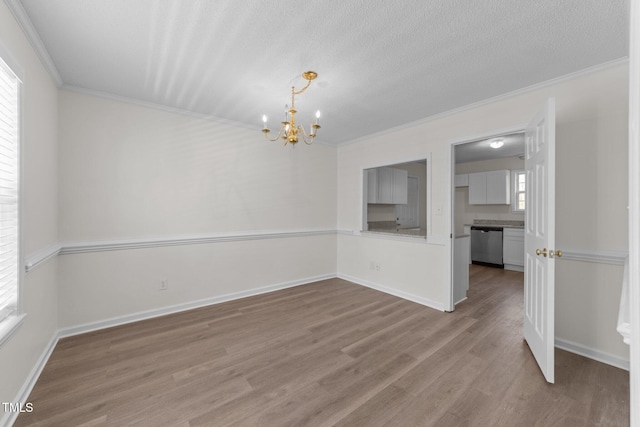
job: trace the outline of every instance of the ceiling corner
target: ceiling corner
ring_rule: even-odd
[[[19,0],[4,0],[6,5],[10,10],[32,46],[36,52],[40,60],[47,71],[58,87],[62,87],[63,81],[51,57],[45,47],[40,37]]]

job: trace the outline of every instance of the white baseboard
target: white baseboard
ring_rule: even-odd
[[[336,274],[325,274],[267,286],[252,289],[189,302],[137,313],[121,316],[111,318],[100,321],[59,329],[58,334],[60,338],[72,336],[94,331],[166,315],[234,300],[302,285],[318,281],[335,278]]]
[[[459,300],[455,302],[454,301],[454,306],[468,299],[468,298],[469,297],[465,296]]]
[[[391,288],[366,280],[343,274],[338,273],[337,277],[360,285],[392,295],[429,307],[441,311],[445,311],[444,305],[435,301]]]
[[[27,403],[30,394],[57,344],[59,337],[58,333],[56,331],[50,340],[36,363],[28,375],[23,385],[12,403],[16,403],[19,402],[23,404]],[[14,424],[20,412],[4,412],[3,416],[0,419],[0,426],[10,426]]]
[[[629,371],[630,369],[630,361],[627,359],[584,346],[580,344],[566,340],[555,338],[555,347],[560,349],[586,357],[612,366]]]

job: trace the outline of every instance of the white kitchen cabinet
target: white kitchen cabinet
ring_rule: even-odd
[[[498,204],[510,205],[510,170],[499,170],[494,171],[472,173],[468,174],[469,188],[469,205],[475,205]]]
[[[469,174],[457,174],[454,179],[455,187],[465,187],[469,186]]]
[[[503,233],[503,258],[504,268],[509,270],[524,271],[524,229],[508,228],[504,228]]]
[[[481,172],[479,173],[472,173],[468,174],[469,192],[469,205],[477,205],[486,204],[486,172]]]
[[[367,172],[367,203],[376,203],[377,201],[378,188],[377,171],[376,169],[368,169]]]
[[[394,188],[393,181],[393,173],[392,168],[384,167],[386,168],[378,168],[377,170],[378,188],[377,203],[391,204],[393,200],[393,192]]]
[[[496,171],[492,171],[486,172],[486,204],[503,204],[510,205],[510,170],[498,170]]]
[[[405,170],[387,167],[381,167],[379,168],[371,169],[367,171],[367,181],[368,203],[379,204],[407,204],[408,200],[408,172]]]

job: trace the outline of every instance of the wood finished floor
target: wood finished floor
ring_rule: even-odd
[[[522,336],[523,274],[472,265],[469,299],[459,305],[454,313],[444,313],[338,279],[334,279],[60,340],[29,398],[35,411],[20,415],[15,426],[334,426],[628,426],[629,410],[628,372],[556,349],[556,385],[546,384]]]

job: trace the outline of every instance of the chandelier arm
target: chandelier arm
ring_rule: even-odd
[[[302,135],[302,138],[305,143],[305,144],[310,145],[313,143],[315,136],[316,135],[307,135],[302,125],[301,125],[297,128],[301,131]]]
[[[268,132],[265,132],[265,136],[268,141],[274,142],[281,138],[284,130],[288,122],[282,122],[282,125],[278,133],[273,139],[268,137]]]

